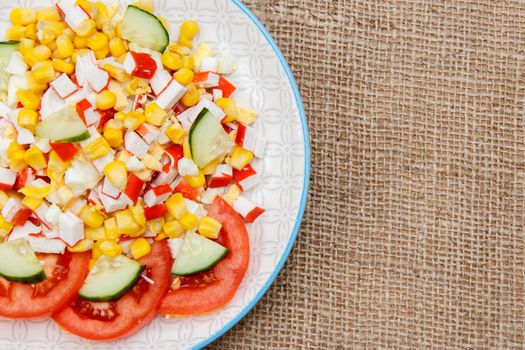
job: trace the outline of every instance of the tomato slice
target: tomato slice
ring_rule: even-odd
[[[63,309],[73,301],[82,285],[88,271],[90,257],[89,253],[73,254],[66,251],[63,255],[47,254],[38,254],[39,260],[44,261],[44,270],[48,278],[42,282],[31,285],[9,282],[4,279],[0,279],[0,316],[10,318],[32,318],[48,316]]]
[[[224,305],[233,297],[245,274],[249,263],[249,242],[246,228],[243,219],[232,209],[230,205],[221,198],[216,198],[207,214],[221,222],[223,226],[218,242],[228,248],[229,252],[226,258],[220,262],[210,271],[178,279],[178,288],[170,290],[164,299],[158,311],[163,314],[180,315],[189,315],[209,312]]]
[[[165,241],[153,243],[151,253],[139,260],[142,264],[146,265],[145,271],[148,278],[152,280],[152,284],[141,278],[131,291],[115,302],[90,302],[77,298],[71,305],[61,312],[53,316],[54,321],[67,331],[84,338],[95,340],[115,340],[129,336],[143,327],[154,317],[161,301],[169,287],[172,262],[168,247]]]

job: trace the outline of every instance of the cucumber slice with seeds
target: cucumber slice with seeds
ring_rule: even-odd
[[[5,66],[7,66],[10,60],[11,56],[14,52],[18,51],[19,46],[19,42],[17,41],[7,41],[5,42],[0,42],[0,63],[4,65]]]
[[[161,52],[165,50],[169,43],[169,35],[166,29],[160,20],[154,15],[144,10],[132,5],[129,5],[125,12],[122,24],[122,37],[145,48]]]
[[[14,240],[5,242],[0,244],[0,276],[1,276],[10,281],[28,284],[39,283],[46,279],[46,277],[43,268],[33,250],[26,239],[21,238]]]
[[[66,107],[50,115],[36,126],[36,136],[48,139],[54,142],[79,142],[88,139],[90,135],[86,127],[76,112],[74,108],[70,107]]]

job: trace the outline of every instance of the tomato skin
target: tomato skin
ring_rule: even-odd
[[[116,309],[118,316],[110,321],[103,321],[80,315],[71,305],[61,312],[53,316],[54,321],[65,330],[81,337],[93,340],[114,340],[123,338],[129,336],[148,324],[155,316],[162,298],[168,290],[170,283],[170,274],[172,263],[171,256],[165,241],[161,241],[153,244],[151,253],[139,260],[143,264],[152,270],[150,277],[154,282],[142,296],[138,302],[133,295],[132,291],[129,292],[116,302]]]
[[[232,299],[246,272],[249,262],[249,243],[247,231],[243,220],[231,207],[227,202],[220,198],[216,198],[207,214],[223,224],[220,243],[227,247],[230,251],[225,259],[218,263],[210,272],[213,276],[214,281],[203,287],[185,287],[174,290],[170,290],[162,302],[159,312],[163,314],[178,315],[189,315],[205,313],[221,307]]]
[[[31,285],[16,283],[11,283],[7,295],[0,296],[0,316],[8,318],[37,318],[51,315],[62,310],[66,307],[73,301],[82,285],[88,271],[90,257],[90,253],[77,253],[72,255],[66,279],[62,280],[56,285],[44,296],[33,297],[34,290]],[[72,254],[67,252],[64,254]]]

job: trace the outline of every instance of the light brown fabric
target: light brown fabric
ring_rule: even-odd
[[[506,349],[524,347],[525,195],[525,2],[511,1],[252,0],[246,2],[270,30],[290,63],[302,91],[312,138],[312,179],[309,202],[302,230],[286,266],[260,304],[239,324],[211,347],[216,349],[365,348]]]

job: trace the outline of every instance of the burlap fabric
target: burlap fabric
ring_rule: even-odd
[[[296,245],[279,278],[257,307],[229,333],[211,347],[216,349],[367,348],[503,349],[524,347],[524,303],[525,244],[524,240],[525,128],[525,2],[502,1],[252,0],[246,2],[273,34],[291,65],[303,94],[312,138],[312,181],[306,217]]]

